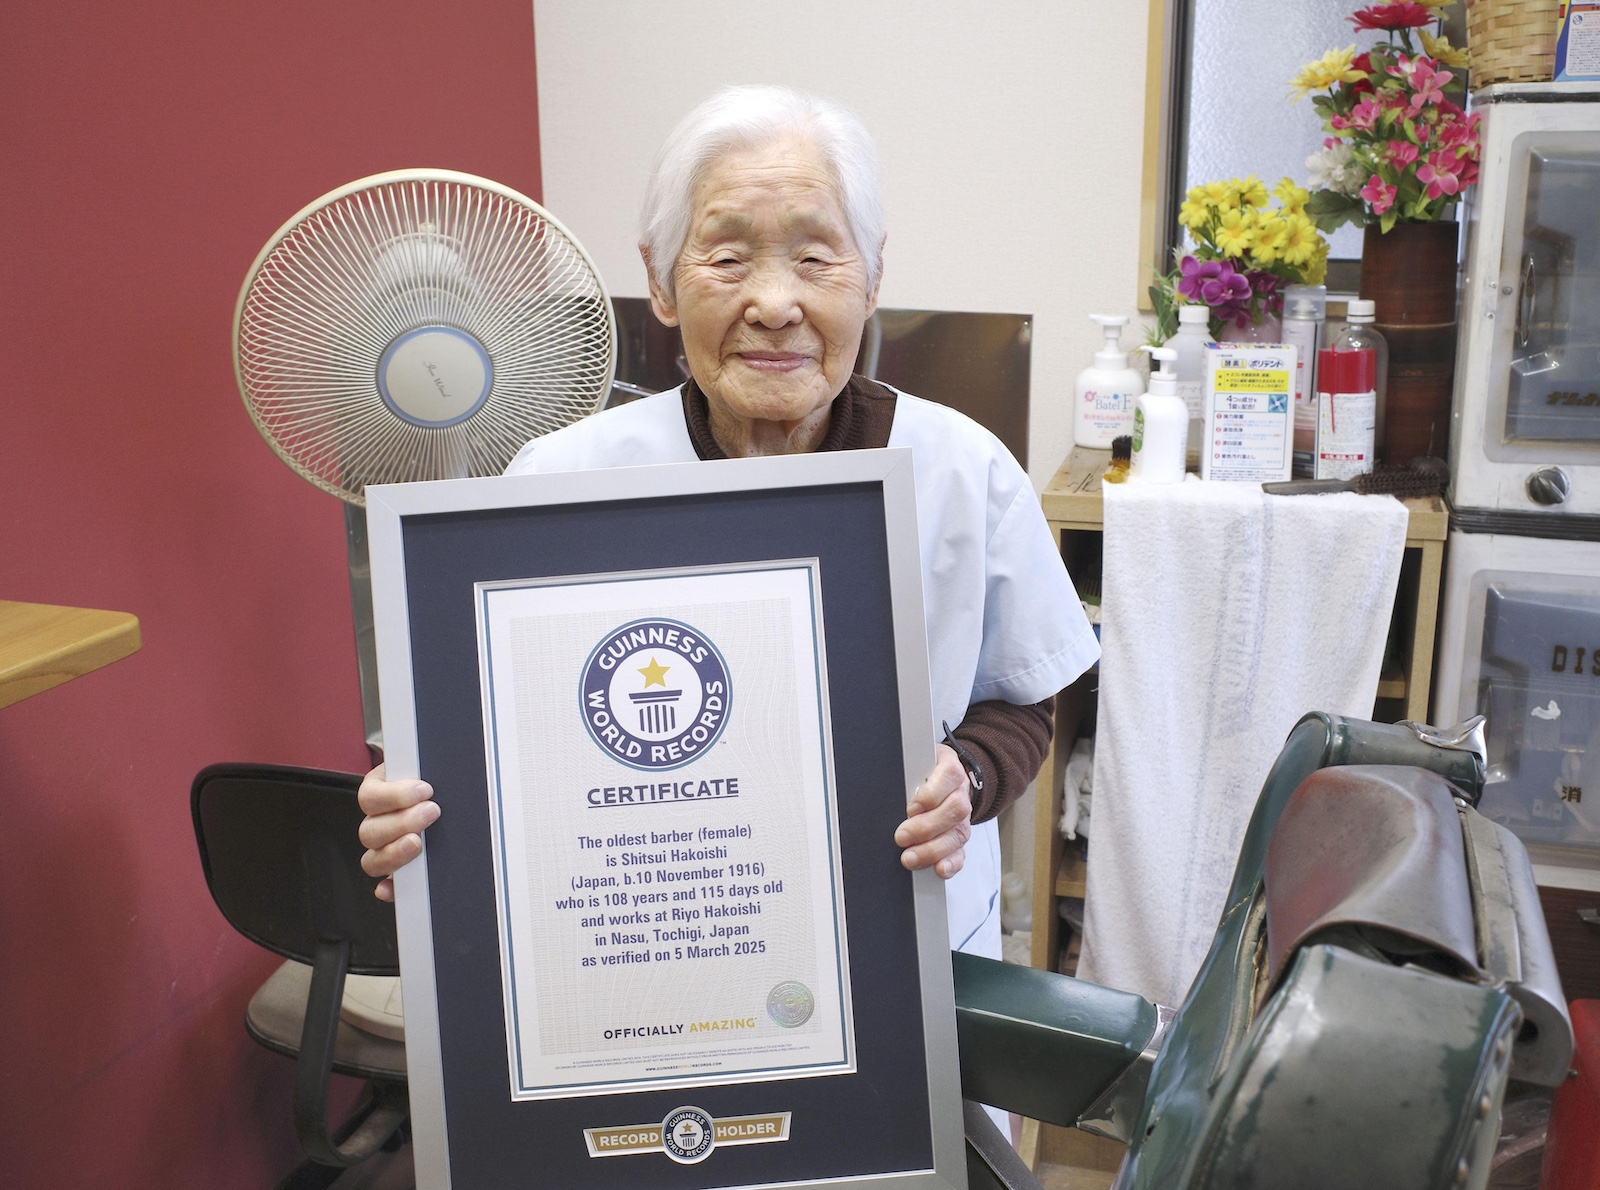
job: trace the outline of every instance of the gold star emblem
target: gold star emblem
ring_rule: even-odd
[[[645,678],[645,688],[652,686],[660,686],[665,688],[665,674],[672,668],[660,666],[653,656],[649,665],[638,670]]]

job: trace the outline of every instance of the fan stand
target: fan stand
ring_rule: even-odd
[[[376,765],[384,760],[382,721],[379,690],[367,526],[364,507],[344,503],[343,507],[349,574],[351,602],[362,708],[363,730],[372,765]]]

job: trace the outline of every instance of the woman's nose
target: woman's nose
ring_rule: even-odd
[[[761,325],[774,330],[803,320],[803,313],[798,299],[799,283],[792,270],[781,267],[769,267],[753,271],[749,282],[744,318],[748,325]]]

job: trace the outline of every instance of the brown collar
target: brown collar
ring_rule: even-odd
[[[857,375],[853,375],[832,403],[828,428],[817,450],[821,452],[880,448],[887,447],[895,411],[896,393],[884,385]],[[684,386],[682,398],[686,426],[695,451],[701,460],[716,460],[728,457],[711,433],[708,402],[694,380],[690,379]]]

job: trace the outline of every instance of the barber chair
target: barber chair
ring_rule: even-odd
[[[246,1011],[246,1029],[260,1045],[296,1060],[293,1123],[307,1162],[279,1184],[299,1190],[328,1185],[339,1170],[366,1160],[381,1148],[397,1149],[405,1138],[408,1112],[404,1042],[358,1030],[340,1019],[346,975],[397,976],[398,956],[394,908],[372,896],[376,882],[361,872],[357,775],[277,766],[223,764],[202,769],[191,786],[191,809],[205,880],[220,911],[240,934],[287,959],[254,996]],[[330,1070],[366,1080],[364,1091],[352,1113],[331,1132],[325,1120]]]
[[[1248,827],[1219,929],[1183,1004],[1174,1011],[1125,992],[957,953],[953,956],[963,1085],[966,1098],[1129,1143],[1114,1190],[1480,1189],[1487,1183],[1508,1079],[1553,1086],[1567,1077],[1574,1039],[1525,851],[1516,837],[1474,811],[1483,780],[1481,733],[1370,723],[1314,713],[1298,723],[1268,777]],[[968,1111],[968,1170],[973,1190],[1038,1185],[982,1115]]]

